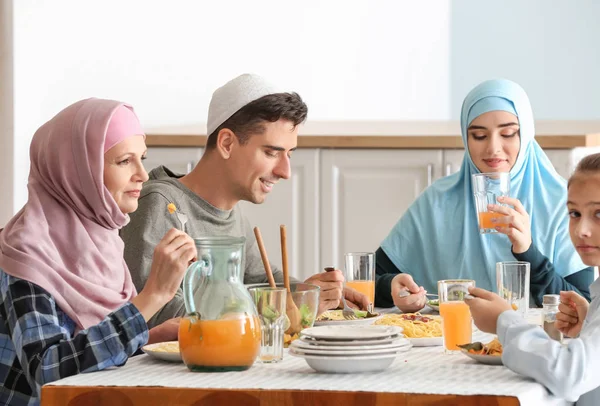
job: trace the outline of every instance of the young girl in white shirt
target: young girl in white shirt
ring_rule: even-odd
[[[469,289],[473,299],[466,299],[476,326],[483,331],[496,334],[503,346],[502,360],[505,366],[518,373],[532,378],[544,385],[556,396],[571,401],[576,401],[579,406],[600,405],[600,278],[590,286],[592,300],[590,304],[575,292],[560,292],[561,303],[555,326],[568,337],[574,337],[565,345],[551,339],[541,327],[529,324],[517,313],[513,311],[508,303],[494,293],[478,288]],[[568,182],[568,199],[569,231],[572,242],[584,263],[590,266],[600,266],[600,154],[594,154],[583,158]]]

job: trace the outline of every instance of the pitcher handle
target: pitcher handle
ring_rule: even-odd
[[[194,292],[204,283],[207,276],[211,273],[212,264],[209,255],[205,255],[189,266],[185,274],[183,284],[183,291],[186,314],[196,313],[196,306],[194,298]],[[197,285],[194,282],[198,273],[199,279]]]

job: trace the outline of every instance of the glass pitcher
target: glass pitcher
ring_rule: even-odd
[[[195,239],[198,256],[198,260],[187,269],[183,283],[183,292],[187,314],[181,320],[179,331],[179,344],[183,361],[190,370],[203,372],[245,370],[251,367],[260,351],[261,335],[260,324],[255,306],[241,278],[241,267],[243,262],[245,241],[245,237],[207,237]]]

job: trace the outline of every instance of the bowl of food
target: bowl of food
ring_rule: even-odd
[[[319,303],[320,287],[316,285],[304,283],[290,283],[291,294],[295,307],[296,316],[291,318],[286,316],[286,332],[284,336],[284,344],[286,347],[299,336],[299,331],[313,326],[317,315]],[[246,288],[266,287],[270,286],[266,283],[254,284],[246,285]],[[290,318],[298,321],[296,326],[291,325]],[[276,287],[284,287],[283,283],[277,283]],[[286,308],[290,309],[289,302]]]

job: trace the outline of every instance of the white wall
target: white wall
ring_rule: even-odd
[[[385,120],[449,118],[449,0],[439,1],[434,7],[416,2],[399,3],[392,0],[373,2],[338,0],[325,2],[317,0],[298,2],[267,1],[251,2],[241,0],[216,2],[139,0],[90,2],[75,0],[20,0],[14,2],[15,182],[15,208],[26,202],[26,182],[29,168],[28,149],[31,137],[38,127],[62,108],[79,99],[92,96],[120,99],[133,104],[146,128],[205,122],[210,95],[215,88],[242,72],[255,72],[300,93],[310,105],[310,119],[352,119]]]
[[[600,0],[505,0],[501,1],[453,0],[451,23],[451,113],[453,117],[459,117],[462,100],[473,86],[484,80],[495,77],[504,77],[520,83],[529,95],[536,119],[560,119],[583,120],[600,119]]]
[[[29,169],[28,150],[32,135],[38,127],[65,106],[81,98],[94,96],[120,99],[135,105],[145,128],[204,124],[212,90],[242,72],[255,72],[300,93],[309,105],[309,120],[338,121],[440,120],[457,119],[462,98],[475,83],[496,75],[518,80],[530,94],[537,118],[566,119],[600,119],[599,38],[600,3],[593,0],[564,1],[544,0],[485,2],[474,0],[403,1],[309,0],[301,2],[263,0],[251,2],[242,0],[199,1],[117,0],[92,1],[68,0],[0,0],[4,6],[12,4],[13,19],[13,39],[6,37],[7,26],[3,20],[0,44],[14,41],[14,77],[12,91],[7,83],[0,87],[1,112],[0,137],[2,144],[0,173],[9,174],[1,179],[0,208],[0,225],[26,201],[26,183]],[[4,118],[13,116],[14,136],[10,138],[10,121]],[[10,75],[4,67],[0,74],[3,84]],[[1,66],[7,65],[5,45]]]
[[[0,229],[7,222],[16,210],[13,202],[14,176],[14,143],[13,138],[14,134],[13,123],[13,44],[12,27],[13,19],[12,0],[0,0]]]

